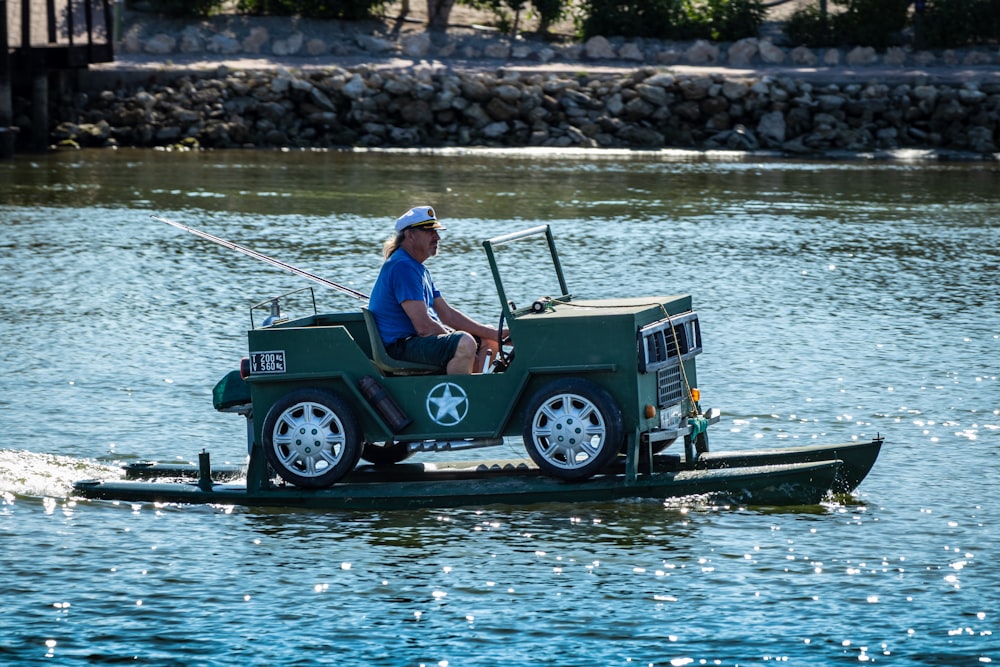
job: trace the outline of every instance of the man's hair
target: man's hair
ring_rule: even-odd
[[[383,251],[384,259],[388,259],[401,245],[405,237],[406,229],[397,232],[394,236],[390,236],[383,244]]]

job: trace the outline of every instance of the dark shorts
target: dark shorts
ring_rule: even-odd
[[[389,355],[396,359],[438,366],[444,369],[453,357],[462,338],[465,334],[461,332],[451,332],[453,333],[424,337],[416,336],[396,341],[388,346],[386,350]]]

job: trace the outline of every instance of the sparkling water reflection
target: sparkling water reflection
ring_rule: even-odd
[[[990,164],[879,164],[677,159],[654,154],[550,155],[529,154],[172,153],[120,151],[22,157],[0,165],[0,268],[5,294],[0,382],[0,527],[5,547],[0,563],[6,620],[0,662],[189,664],[554,665],[818,664],[977,665],[1000,660],[999,528],[989,491],[999,478],[1000,243],[998,169]],[[450,226],[431,271],[455,301],[486,321],[499,312],[479,243],[484,238],[535,224],[552,224],[572,292],[581,296],[691,292],[701,315],[705,345],[698,376],[705,402],[724,410],[712,447],[730,449],[887,436],[879,463],[854,498],[803,508],[722,507],[700,500],[362,514],[84,502],[69,498],[73,479],[113,475],[118,462],[145,458],[189,460],[206,447],[217,461],[241,462],[246,448],[241,420],[211,410],[210,387],[244,355],[249,304],[302,285],[298,279],[150,220],[151,213],[175,218],[363,291],[370,289],[391,219],[412,204],[434,204]],[[347,297],[317,291],[322,310],[355,307]]]

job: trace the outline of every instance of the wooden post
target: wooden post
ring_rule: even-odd
[[[49,123],[48,106],[48,86],[49,82],[47,70],[43,69],[34,74],[33,81],[32,106],[32,134],[31,149],[36,152],[43,152],[47,150],[48,144],[48,127]]]
[[[7,0],[0,0],[0,159],[5,159],[13,157],[14,151],[14,144],[12,90],[7,17]]]

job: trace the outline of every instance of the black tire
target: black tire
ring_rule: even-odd
[[[263,445],[268,462],[281,478],[296,486],[306,488],[326,488],[354,470],[362,451],[360,431],[355,414],[345,400],[330,392],[314,389],[304,389],[292,392],[278,400],[269,410],[263,424]]]
[[[585,479],[599,472],[615,459],[621,449],[624,436],[623,418],[619,407],[609,393],[598,385],[588,380],[569,378],[551,382],[534,395],[528,404],[523,431],[523,440],[529,456],[549,476],[567,480]]]
[[[412,453],[409,448],[408,443],[404,442],[398,442],[378,443],[366,442],[364,445],[361,458],[377,466],[390,465],[400,462],[410,457]]]

